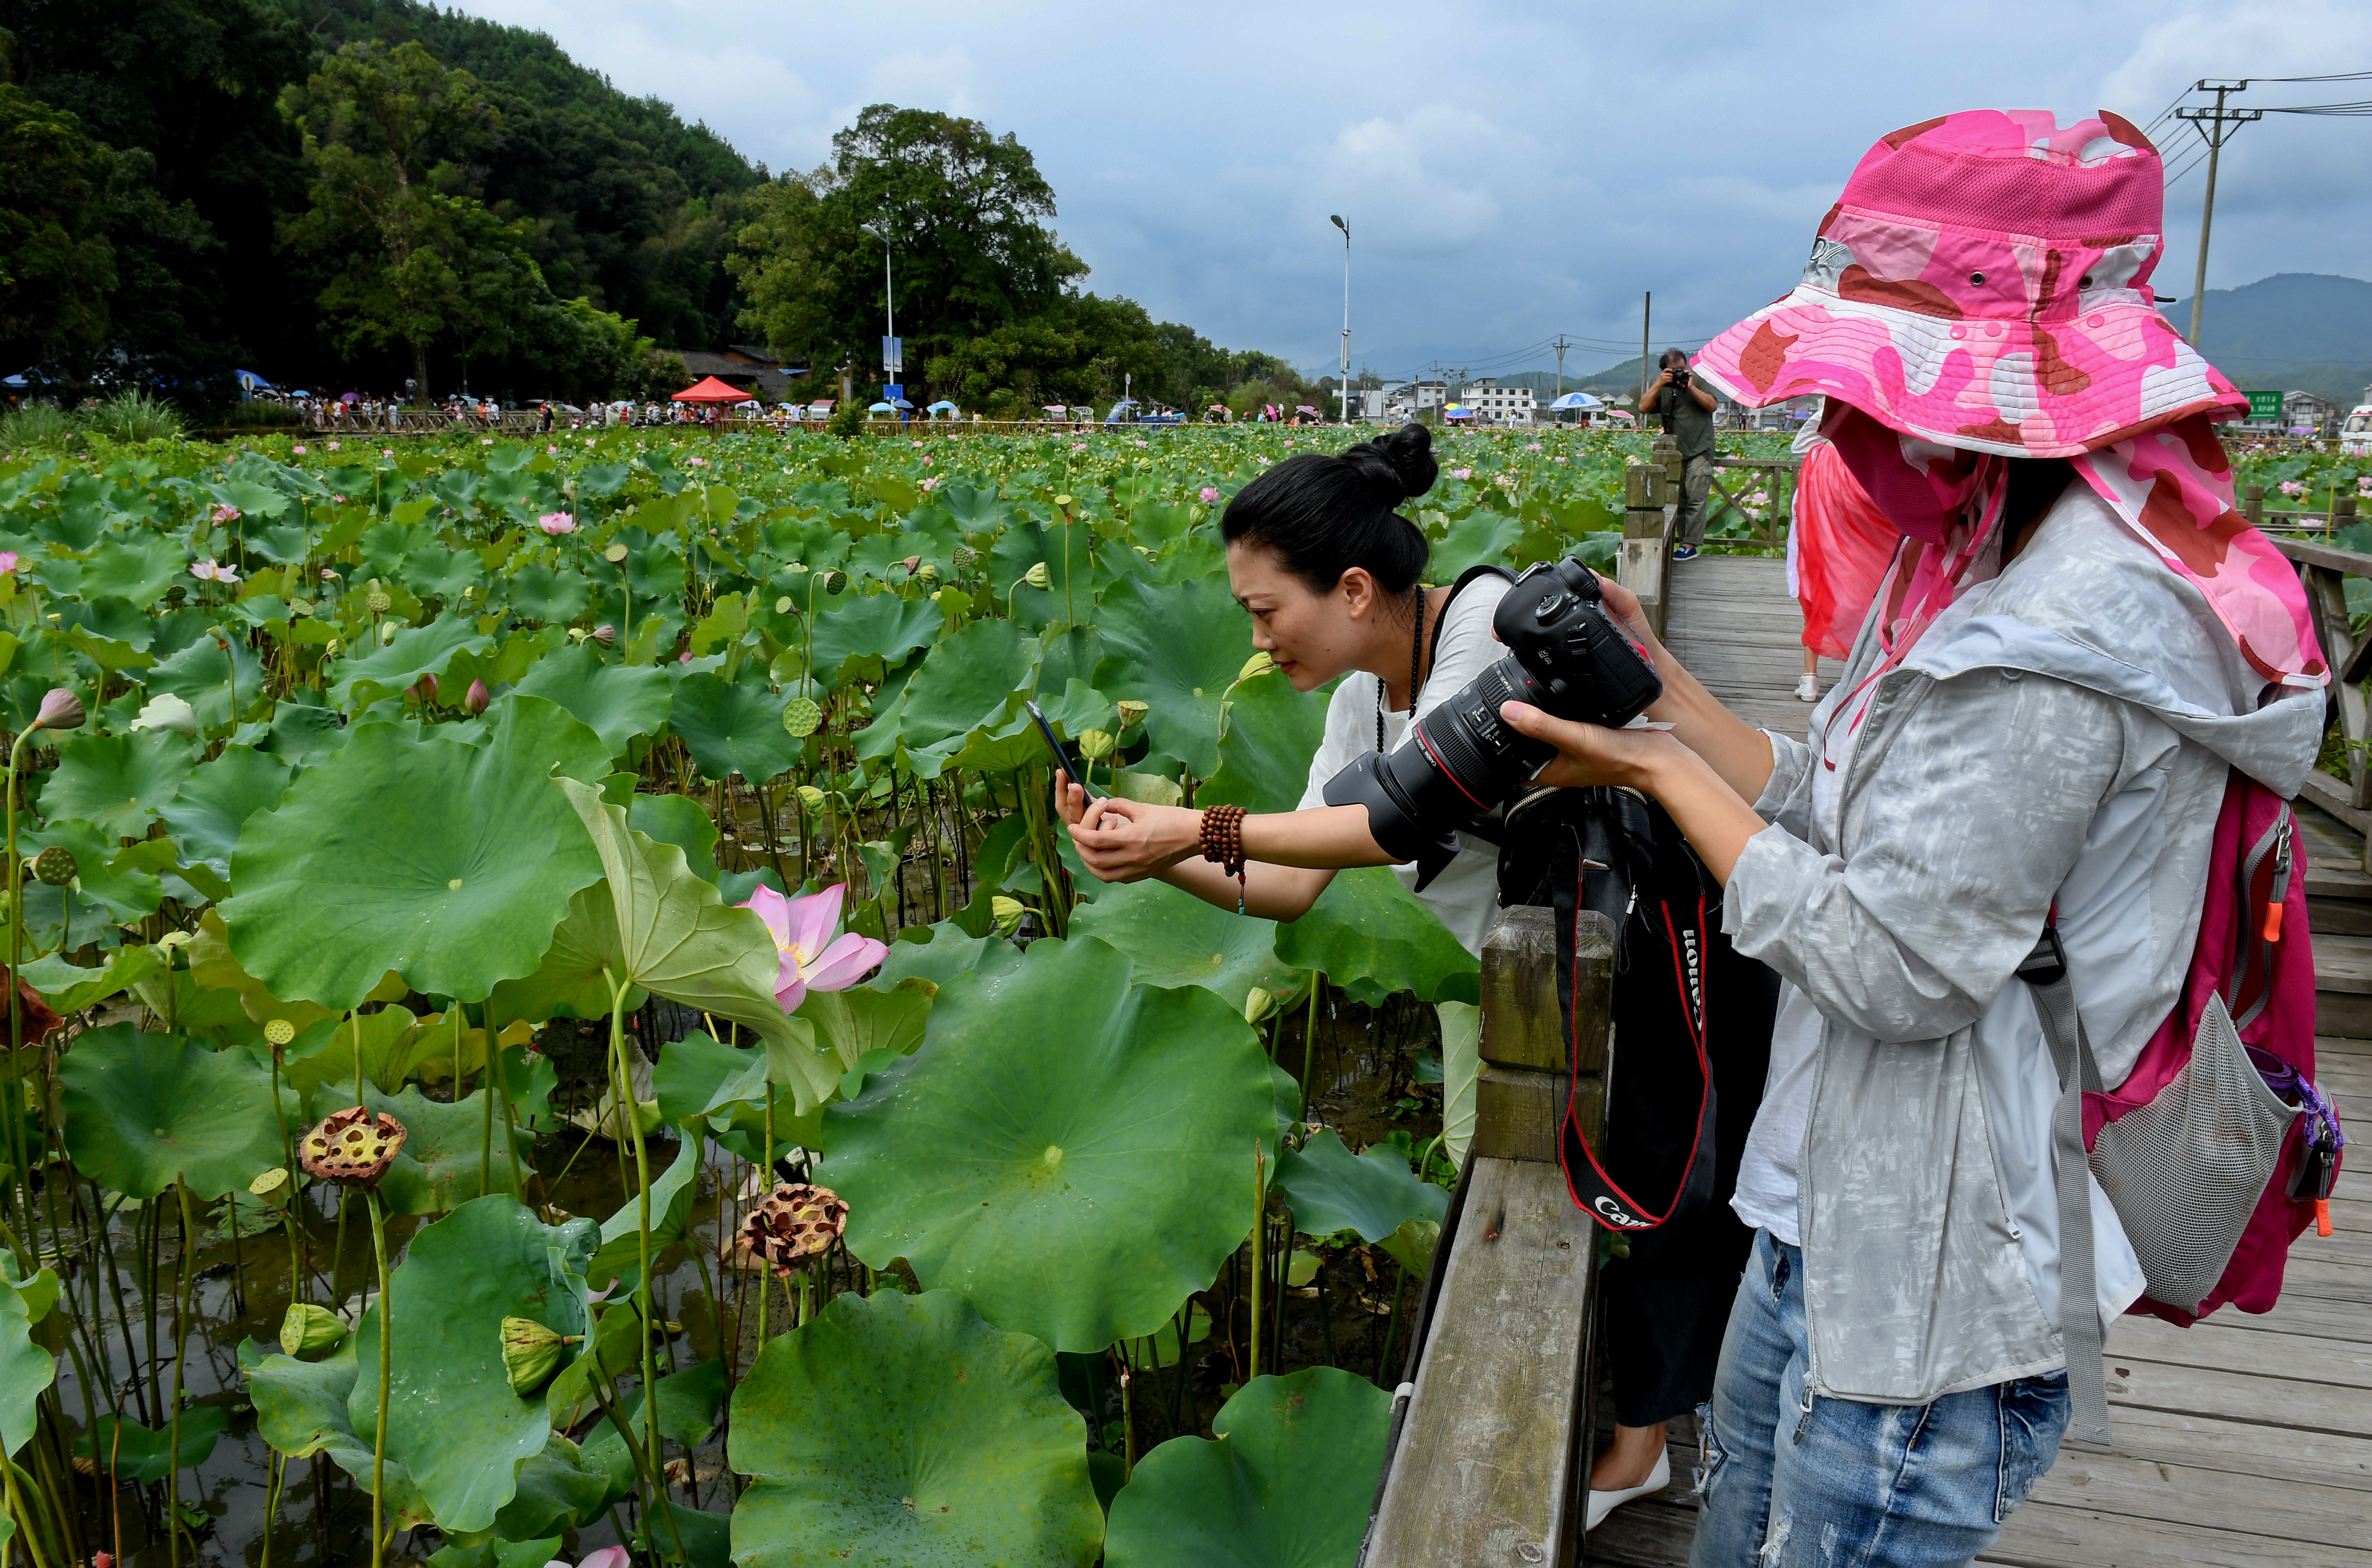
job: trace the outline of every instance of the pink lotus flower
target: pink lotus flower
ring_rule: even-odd
[[[189,571],[192,576],[203,581],[213,581],[225,584],[236,584],[239,579],[235,567],[226,564],[220,564],[209,558],[191,564]]]
[[[2307,488],[2303,482],[2296,481],[2280,482],[2278,488],[2285,494],[2295,498],[2304,495]]]
[[[394,456],[392,449],[383,449],[381,455],[383,459],[391,459]]]
[[[925,494],[934,491],[939,486],[941,482],[940,478],[935,476],[923,480],[921,488]]]
[[[1206,485],[1199,493],[1199,498],[1204,505],[1215,505],[1221,496],[1216,487]]]
[[[238,507],[227,505],[218,505],[211,514],[211,522],[225,525],[237,521],[242,515]]]
[[[1471,479],[1471,470],[1469,467],[1451,470],[1451,477],[1463,482]]]
[[[294,447],[293,451],[294,455],[300,456],[307,455],[308,447],[301,443]]]
[[[599,1549],[582,1559],[578,1568],[630,1568],[631,1557],[624,1546],[612,1545]],[[568,1568],[564,1562],[547,1564],[545,1568]]]
[[[839,924],[846,889],[845,884],[836,884],[818,893],[788,898],[762,884],[741,907],[755,911],[766,923],[781,954],[776,996],[785,1012],[796,1012],[809,989],[830,992],[847,989],[882,961],[888,951],[882,942],[849,932],[832,936]]]
[[[16,552],[0,552],[0,575],[13,574],[18,564],[19,557]]]
[[[539,516],[538,527],[549,536],[557,536],[574,533],[576,525],[572,514],[565,512],[556,512]]]

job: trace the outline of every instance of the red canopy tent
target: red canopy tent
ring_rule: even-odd
[[[672,395],[673,401],[701,404],[730,404],[751,401],[750,393],[712,376],[704,378],[692,387]]]

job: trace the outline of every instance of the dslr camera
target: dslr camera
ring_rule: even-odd
[[[1509,652],[1418,721],[1406,741],[1390,754],[1368,753],[1337,774],[1322,791],[1327,805],[1366,805],[1376,842],[1399,861],[1417,861],[1427,882],[1455,853],[1454,830],[1477,825],[1501,809],[1520,786],[1555,754],[1555,748],[1515,731],[1499,718],[1502,703],[1520,700],[1561,718],[1622,727],[1658,699],[1664,690],[1652,662],[1606,609],[1596,575],[1576,558],[1530,566],[1510,585],[1494,612],[1494,632]]]
[[[1684,364],[1669,367],[1671,377],[1670,386],[1677,390],[1684,390],[1690,387],[1692,379],[1692,372],[1690,367]]]

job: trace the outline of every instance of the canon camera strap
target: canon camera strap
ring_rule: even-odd
[[[1708,917],[1718,906],[1700,862],[1662,810],[1632,791],[1599,789],[1557,791],[1554,854],[1544,889],[1557,914],[1560,1003],[1568,1040],[1569,1090],[1560,1137],[1560,1164],[1575,1204],[1610,1230],[1649,1231],[1705,1206],[1715,1189],[1715,1090],[1706,1046]],[[1579,981],[1578,920],[1584,910],[1606,915],[1619,934],[1614,1005],[1615,1037],[1608,1079],[1608,1114],[1625,1117],[1628,1141],[1655,1154],[1625,1186],[1583,1132],[1576,1116],[1582,1045],[1574,998]],[[1686,1094],[1634,1096],[1618,1109],[1614,1098],[1622,1086],[1625,1053],[1677,1047],[1683,1039],[1694,1061],[1693,1105]],[[1635,1075],[1649,1063],[1631,1063]]]

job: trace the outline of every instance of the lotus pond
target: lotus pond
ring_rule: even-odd
[[[1022,708],[1032,698],[1115,792],[1281,810],[1296,801],[1325,705],[1265,668],[1226,585],[1216,514],[1262,466],[1346,433],[1271,429],[917,440],[619,433],[384,446],[366,436],[17,454],[0,461],[0,726],[7,730],[8,1095],[0,1098],[0,1551],[29,1564],[381,1562],[530,1568],[619,1548],[647,1563],[1347,1563],[1365,1524],[1409,1318],[1448,1201],[1438,1033],[1472,1025],[1475,964],[1385,871],[1349,872],[1292,925],[1234,917],[1159,885],[1097,885],[1047,821],[1048,752]],[[1552,432],[1453,438],[1422,514],[1442,581],[1471,563],[1609,553],[1633,438]]]

